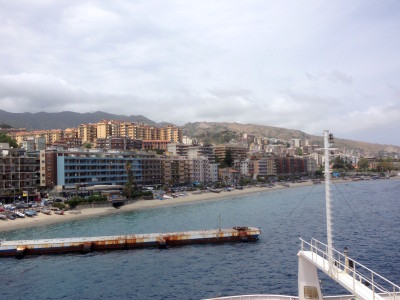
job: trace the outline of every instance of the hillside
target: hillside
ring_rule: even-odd
[[[318,136],[310,135],[302,131],[282,128],[269,126],[249,124],[206,122],[198,122],[194,123],[188,123],[183,126],[183,134],[196,139],[210,143],[220,144],[229,142],[233,138],[240,138],[243,133],[251,134],[257,137],[273,138],[277,138],[285,140],[296,138],[304,140],[311,140],[312,143],[322,145],[323,141],[322,136]],[[395,152],[400,153],[400,147],[391,145],[374,144],[365,142],[348,140],[335,136],[335,147],[339,148],[343,147],[347,149],[357,151],[361,149],[364,151],[364,155],[377,155],[386,152],[390,153]]]
[[[136,116],[132,115],[133,116],[116,115],[98,111],[93,113],[80,113],[65,111],[66,112],[52,113],[43,112],[35,113],[10,113],[0,109],[0,123],[4,123],[16,128],[25,128],[28,130],[55,129],[63,129],[71,127],[76,127],[81,124],[98,122],[104,119],[111,120],[119,120],[143,123],[155,126],[157,123],[141,115]]]
[[[250,124],[207,122],[198,122],[194,123],[188,123],[182,126],[183,134],[206,143],[219,144],[223,144],[228,143],[232,140],[239,140],[243,133],[251,134],[257,137],[276,138],[287,140],[294,138],[305,140],[310,140],[315,144],[322,144],[322,136],[313,136],[299,130],[288,129],[270,126]],[[85,113],[68,112],[50,113],[43,112],[35,113],[10,113],[0,109],[0,124],[6,124],[16,128],[25,128],[28,130],[51,129],[63,129],[71,127],[76,127],[81,124],[98,122],[104,119],[111,120],[119,120],[143,123],[154,126],[162,126],[168,124],[164,122],[158,123],[140,115],[136,115],[129,116],[110,114],[105,112]],[[350,150],[363,150],[365,155],[377,155],[384,153],[400,152],[400,147],[391,145],[374,144],[360,141],[346,140],[336,136],[335,147],[344,147]]]

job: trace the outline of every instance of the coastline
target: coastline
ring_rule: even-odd
[[[51,215],[39,214],[38,216],[32,217],[18,218],[14,220],[0,221],[0,233],[2,232],[16,230],[33,227],[43,226],[84,219],[107,215],[122,213],[132,211],[141,210],[165,206],[187,204],[199,202],[244,196],[250,194],[270,191],[273,190],[287,189],[313,185],[311,181],[299,183],[289,183],[289,188],[278,184],[270,188],[266,187],[253,187],[245,188],[242,190],[235,189],[231,191],[223,191],[219,193],[208,192],[204,192],[200,194],[188,193],[186,196],[163,200],[159,200],[155,199],[151,200],[138,200],[133,203],[125,205],[117,209],[113,207],[83,208],[79,210],[71,210],[65,211],[64,215],[57,215],[53,213]],[[346,180],[336,179],[334,183],[346,183]]]

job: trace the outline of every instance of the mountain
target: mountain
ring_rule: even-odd
[[[295,130],[269,126],[249,124],[229,123],[223,122],[219,123],[215,122],[196,122],[194,123],[187,123],[182,128],[183,134],[207,143],[221,144],[226,143],[233,139],[240,139],[243,133],[251,134],[257,137],[274,138],[282,139],[287,141],[294,138],[304,140],[310,140],[314,144],[322,145],[323,143],[322,132],[320,137],[308,134],[299,130]],[[344,148],[358,152],[362,150],[366,156],[370,156],[386,153],[400,153],[400,147],[392,145],[387,145],[375,144],[359,141],[346,140],[335,136],[335,147],[340,148]]]
[[[141,115],[133,115],[129,116],[117,115],[99,111],[92,113],[79,113],[67,111],[55,113],[48,113],[44,112],[34,113],[10,113],[0,109],[0,124],[6,124],[16,128],[25,128],[28,130],[53,129],[63,129],[73,127],[77,127],[81,124],[94,123],[98,122],[104,119],[109,120],[115,120],[128,121],[147,124],[153,126],[162,126],[170,124],[166,122],[157,123]],[[257,137],[276,138],[287,140],[295,138],[306,140],[322,145],[322,136],[313,136],[299,130],[295,130],[263,125],[231,123],[221,122],[196,122],[194,123],[188,123],[182,126],[183,134],[207,143],[220,144],[228,143],[232,140],[236,140],[240,139],[243,133],[251,134]],[[358,151],[363,149],[364,155],[377,155],[385,153],[400,153],[400,147],[391,145],[374,144],[360,141],[356,141],[341,139],[335,136],[335,147]]]
[[[28,130],[55,129],[63,129],[71,127],[76,127],[81,124],[94,123],[98,122],[104,119],[111,120],[117,120],[128,121],[147,124],[153,126],[157,126],[157,123],[143,116],[139,115],[128,116],[111,114],[103,112],[85,113],[79,113],[67,111],[55,113],[40,112],[36,113],[11,113],[0,109],[0,123],[4,123],[16,128],[25,128]]]

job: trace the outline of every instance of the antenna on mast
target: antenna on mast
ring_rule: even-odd
[[[324,139],[325,161],[325,173],[324,171],[325,179],[326,205],[326,212],[327,234],[328,253],[329,271],[329,275],[332,276],[332,269],[333,264],[332,261],[333,253],[332,249],[333,249],[332,226],[331,208],[330,193],[330,150],[332,149],[328,148],[331,146],[330,142],[333,142],[333,134],[329,133],[329,130],[324,130]]]

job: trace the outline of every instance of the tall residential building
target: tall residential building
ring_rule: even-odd
[[[189,181],[189,177],[187,167],[186,165],[187,161],[185,158],[177,156],[172,156],[164,158],[162,161],[164,176],[164,184],[174,186],[181,186],[187,184]]]
[[[215,155],[218,159],[219,161],[223,161],[225,159],[227,151],[228,152],[230,152],[233,159],[233,160],[237,159],[246,158],[247,154],[247,148],[245,147],[241,147],[229,145],[225,145],[221,146],[216,146],[214,147]]]
[[[29,153],[20,149],[10,149],[0,155],[0,195],[8,195],[10,201],[13,194],[14,196],[17,191],[22,191],[24,199],[33,200],[36,195],[36,191],[39,181],[39,161],[38,152],[33,152]]]
[[[187,160],[189,173],[190,182],[193,183],[202,183],[203,185],[208,183],[211,182],[210,177],[210,165],[207,158],[203,157],[196,157],[198,158],[189,159]]]
[[[79,137],[82,141],[84,143],[94,143],[96,138],[97,138],[97,125],[95,124],[82,124],[78,127],[78,131]]]
[[[202,156],[206,157],[210,163],[214,163],[215,161],[215,155],[214,146],[212,145],[194,145],[188,147],[188,156],[189,158],[193,158],[197,157]]]
[[[102,121],[97,123],[96,126],[97,131],[96,136],[96,138],[105,139],[112,135],[112,124],[110,121],[104,120]]]
[[[167,151],[173,155],[183,156],[184,157],[188,157],[188,150],[189,146],[182,143],[168,143],[167,147]]]

